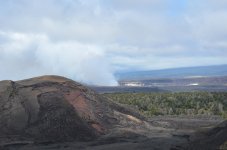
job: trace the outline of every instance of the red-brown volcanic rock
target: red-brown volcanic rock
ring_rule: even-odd
[[[85,140],[89,140],[106,133],[115,126],[127,125],[130,126],[144,125],[145,123],[140,115],[129,110],[97,94],[91,90],[69,79],[57,76],[44,76],[15,82],[11,81],[0,81],[0,138],[6,137],[19,139],[27,137],[36,141],[56,141]]]

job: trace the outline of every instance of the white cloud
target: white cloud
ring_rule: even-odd
[[[47,36],[43,35],[26,34],[7,32],[9,33],[1,32],[0,37],[7,40],[0,48],[1,54],[0,67],[3,72],[0,76],[1,79],[21,79],[27,77],[40,75],[47,74],[54,74],[61,75],[83,82],[91,84],[102,85],[116,85],[117,83],[114,78],[113,74],[113,70],[111,70],[110,64],[104,56],[102,49],[94,45],[82,44],[75,41],[65,41],[56,43],[50,40]]]
[[[119,69],[158,69],[172,67],[220,64],[227,63],[226,55],[227,55],[226,47],[227,35],[227,3],[222,0],[215,1],[211,0],[172,1],[166,0],[112,0],[108,1],[104,0],[49,0],[9,0],[5,1],[1,1],[0,10],[0,69],[3,70],[0,75],[0,79],[16,79],[45,74],[57,74],[66,76],[81,81],[94,84],[105,84],[114,85],[116,83],[112,74]]]

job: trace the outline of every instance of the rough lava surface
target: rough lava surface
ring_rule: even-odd
[[[27,139],[40,142],[53,141],[67,141],[80,140],[82,141],[91,140],[101,135],[108,134],[114,126],[127,125],[140,125],[142,126],[146,124],[143,117],[136,113],[97,94],[93,91],[74,81],[60,76],[43,76],[41,77],[33,78],[16,82],[12,81],[0,81],[0,137],[5,139],[10,138],[10,142],[15,137],[15,141]]]

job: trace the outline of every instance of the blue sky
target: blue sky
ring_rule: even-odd
[[[0,0],[0,70],[1,68],[0,80],[7,79],[16,80],[46,74],[56,74],[65,76],[81,82],[85,82],[90,84],[107,85],[115,85],[116,81],[113,74],[116,72],[128,70],[148,70],[179,67],[227,64],[227,1],[221,0],[123,0],[16,0]]]

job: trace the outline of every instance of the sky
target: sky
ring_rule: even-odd
[[[152,70],[170,68],[193,66],[202,66],[223,64],[227,64],[227,0],[107,0],[0,0],[0,80],[10,79],[11,80],[18,80],[36,76],[53,74],[67,77],[83,83],[99,85],[117,85],[114,73],[123,71],[146,70]]]

